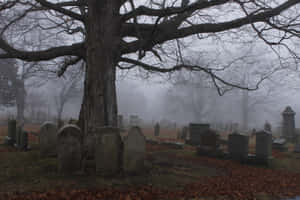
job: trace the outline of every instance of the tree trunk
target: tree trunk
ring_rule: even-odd
[[[244,130],[248,130],[249,112],[249,104],[248,106],[249,96],[248,91],[242,91],[242,126]]]
[[[16,80],[16,97],[17,113],[17,120],[20,121],[24,121],[24,116],[25,104],[26,92],[24,82],[24,80]]]
[[[92,132],[96,128],[106,126],[110,126],[117,127],[117,102],[115,81],[116,73],[116,67],[119,56],[119,50],[121,39],[121,20],[119,15],[120,1],[118,0],[89,0],[88,5],[89,9],[87,29],[87,51],[86,60],[87,64],[84,87],[84,96],[79,119],[79,123],[85,134]]]

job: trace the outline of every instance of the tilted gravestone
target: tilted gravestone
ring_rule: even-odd
[[[122,162],[122,151],[123,147],[121,137],[118,128],[110,127],[104,127],[100,129],[99,128],[99,132],[96,135],[95,151],[96,171],[96,172],[105,176],[110,176],[115,174],[119,172],[121,168]]]
[[[259,131],[261,132],[256,133],[256,157],[260,159],[267,159],[272,156],[272,135],[264,131]]]
[[[235,133],[231,134],[230,134],[228,138],[228,151],[231,158],[238,160],[242,160],[246,159],[248,155],[248,151],[249,137]]]
[[[45,122],[41,127],[40,130],[39,135],[40,153],[42,157],[53,156],[57,155],[57,137],[58,131],[57,126],[53,123],[49,122]]]
[[[14,144],[16,141],[16,124],[17,124],[16,120],[9,120],[8,123],[8,137],[9,137],[11,141],[10,140],[10,144]]]
[[[158,137],[160,134],[160,127],[159,123],[156,123],[154,129],[154,136]]]
[[[60,129],[57,136],[58,140],[57,146],[58,160],[58,171],[62,173],[73,173],[80,170],[81,168],[82,157],[83,135],[79,127],[75,125],[66,125]]]
[[[125,138],[124,142],[123,163],[123,168],[125,172],[136,174],[138,173],[142,173],[144,169],[144,164],[146,153],[146,139],[141,130],[139,127],[132,127],[129,132],[128,136]]]

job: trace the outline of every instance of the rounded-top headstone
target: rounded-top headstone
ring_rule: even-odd
[[[59,172],[68,173],[72,173],[81,170],[82,152],[83,135],[79,127],[75,125],[66,125],[60,129],[58,133],[58,168]]]
[[[46,122],[40,127],[39,140],[40,146],[40,150],[41,156],[45,157],[49,156],[53,156],[57,155],[57,127],[54,123],[50,122]]]
[[[132,127],[129,132],[128,136],[125,138],[124,143],[123,165],[123,168],[125,172],[132,173],[140,173],[144,171],[144,164],[146,153],[146,139],[141,130],[139,127]]]

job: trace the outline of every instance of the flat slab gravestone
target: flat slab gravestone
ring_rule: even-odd
[[[60,129],[58,133],[57,154],[58,152],[58,171],[62,173],[73,173],[80,170],[81,168],[82,155],[82,151],[83,135],[79,127],[75,125],[66,125]]]
[[[128,136],[125,138],[124,142],[123,163],[123,168],[125,172],[136,174],[138,173],[142,173],[144,170],[144,165],[146,153],[146,139],[141,130],[139,127],[132,127],[129,132]]]
[[[121,168],[122,152],[122,142],[120,134],[118,128],[108,127],[104,127],[100,129],[99,128],[99,133],[97,133],[96,138],[95,150],[96,172],[102,175],[107,176],[111,176],[119,172]]]
[[[39,136],[40,149],[40,153],[42,157],[54,156],[57,155],[57,137],[58,131],[57,127],[54,123],[50,122],[45,122],[41,127],[40,129]]]

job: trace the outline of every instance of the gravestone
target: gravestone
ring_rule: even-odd
[[[83,135],[79,127],[75,125],[66,125],[60,129],[57,136],[57,143],[58,165],[58,171],[62,173],[73,173],[80,170],[81,168],[82,155],[82,151]]]
[[[264,130],[270,132],[272,132],[272,126],[271,125],[267,120],[264,125]]]
[[[209,130],[210,126],[209,124],[200,124],[190,123],[189,126],[190,139],[189,143],[192,145],[197,145],[201,144],[201,134],[202,134],[207,131]]]
[[[228,151],[231,158],[238,160],[245,160],[248,156],[248,151],[249,137],[244,135],[236,134],[238,133],[232,133],[234,134],[230,134],[228,138]]]
[[[16,142],[16,130],[17,132],[16,128],[16,124],[17,124],[16,120],[9,120],[8,123],[8,136],[11,141],[8,143],[13,144]]]
[[[187,140],[188,132],[188,126],[187,128],[186,126],[182,128],[181,136],[180,139],[185,140]]]
[[[108,127],[104,127],[100,129],[96,136],[95,150],[96,172],[105,176],[110,176],[115,174],[119,172],[121,168],[122,162],[122,151],[123,147],[121,137],[118,128]]]
[[[256,133],[256,157],[260,159],[266,160],[270,158],[272,155],[272,135],[267,132],[263,131],[259,131],[261,132]]]
[[[40,153],[43,157],[53,156],[57,155],[57,138],[58,130],[55,124],[50,122],[46,122],[41,126],[39,134]]]
[[[295,137],[295,113],[290,106],[287,106],[283,112],[282,111],[283,123],[282,130],[282,134],[287,140],[292,141]]]
[[[16,147],[19,148],[20,148],[21,142],[21,136],[23,131],[22,126],[17,126],[16,135]]]
[[[275,149],[279,150],[280,151],[287,151],[288,149],[286,146],[286,139],[282,138],[278,138],[280,139],[275,139],[272,144],[272,148]]]
[[[144,164],[146,153],[146,139],[141,130],[139,127],[132,127],[129,132],[128,136],[125,138],[124,142],[123,163],[123,168],[125,172],[136,174],[138,173],[142,173],[144,168]]]
[[[300,144],[296,144],[294,148],[294,153],[300,153]]]
[[[200,135],[201,146],[205,146],[213,150],[216,150],[218,147],[218,136],[216,132],[211,130],[208,130],[206,131]]]
[[[158,137],[160,134],[160,127],[159,123],[156,123],[154,129],[154,136]]]
[[[20,147],[19,145],[20,150],[26,151],[28,148],[28,133],[29,132],[25,131],[22,130],[20,138]]]

